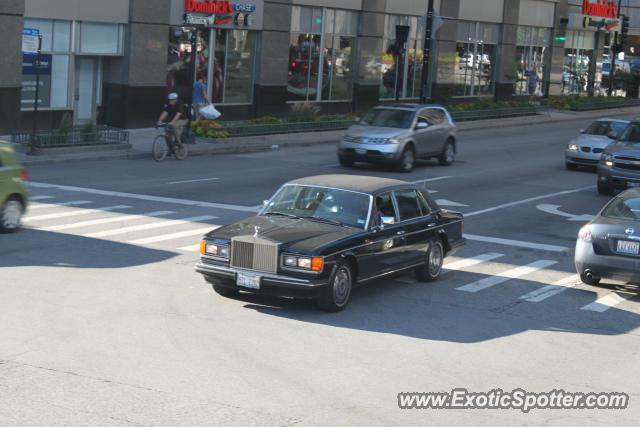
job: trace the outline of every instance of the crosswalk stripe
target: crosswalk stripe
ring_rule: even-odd
[[[198,235],[202,236],[210,231],[216,227],[209,227],[190,230],[157,236],[129,241],[127,243],[131,244],[142,245],[161,242],[177,239],[185,237],[189,237]]]
[[[35,201],[52,199],[53,197],[54,196],[41,195],[39,196],[32,196],[28,199],[31,201]]]
[[[553,283],[552,285],[548,285],[524,295],[519,298],[528,302],[537,303],[556,295],[568,289],[574,288],[578,284],[579,278],[575,275],[568,277],[566,277]]]
[[[214,216],[198,216],[196,217],[187,218],[179,220],[158,221],[150,223],[132,226],[99,232],[83,234],[84,237],[95,238],[107,237],[132,232],[149,230],[161,228],[191,224],[191,223],[216,219],[218,218]]]
[[[449,262],[444,264],[443,268],[448,271],[461,270],[467,268],[486,262],[491,261],[504,256],[504,254],[496,253],[486,253],[471,258],[463,259],[456,261]]]
[[[78,206],[83,205],[90,204],[93,202],[89,201],[82,200],[78,201],[73,201],[61,203],[53,204],[39,204],[31,205],[28,210],[33,210],[40,209],[60,207],[73,206]]]
[[[122,205],[118,205],[116,206],[111,206],[95,209],[76,210],[68,212],[61,212],[53,214],[49,214],[36,216],[29,216],[25,217],[26,221],[41,221],[46,220],[72,217],[93,214],[112,211],[117,210],[130,209],[132,206]]]
[[[129,221],[140,220],[151,217],[157,217],[174,214],[176,212],[170,211],[156,211],[154,212],[150,212],[138,215],[120,215],[113,217],[77,222],[41,228],[43,231],[62,231],[72,229],[114,223],[131,222]]]
[[[545,260],[539,260],[526,266],[522,266],[511,269],[498,274],[498,275],[488,277],[457,288],[456,289],[460,291],[471,292],[477,292],[508,281],[512,279],[515,279],[545,268],[557,263],[557,261]]]
[[[584,306],[580,308],[583,310],[592,311],[600,313],[607,311],[611,308],[616,306],[623,302],[632,298],[632,295],[621,295],[615,292],[612,292],[594,302]]]

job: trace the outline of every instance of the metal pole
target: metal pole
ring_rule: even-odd
[[[190,40],[191,44],[191,62],[190,66],[191,84],[187,99],[188,103],[188,109],[187,113],[190,117],[193,110],[193,88],[196,81],[196,73],[197,67],[196,63],[198,59],[197,52],[198,33],[198,29],[196,26],[192,31]]]
[[[42,46],[42,35],[38,35],[38,49],[36,55],[35,63],[36,73],[36,83],[34,103],[34,112],[33,123],[30,148],[29,154],[34,154],[35,150],[38,119],[39,90],[40,82],[40,58]]]
[[[429,0],[426,21],[425,35],[423,49],[423,59],[420,89],[420,99],[422,103],[426,103],[427,95],[427,88],[429,76],[429,71],[431,50],[432,30],[433,26],[434,4],[434,0]]]
[[[395,91],[395,101],[398,102],[400,98],[400,92],[401,88],[399,82],[400,77],[403,75],[404,64],[403,60],[404,52],[404,45],[400,46],[399,44],[396,62]]]
[[[614,84],[615,72],[615,62],[618,51],[613,47],[617,45],[616,41],[617,38],[614,34],[614,40],[611,42],[610,40],[611,47],[611,51],[612,55],[609,75],[609,79],[608,96],[612,96]],[[617,17],[619,19],[621,15],[622,0],[618,0]]]

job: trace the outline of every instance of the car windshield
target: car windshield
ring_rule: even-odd
[[[626,127],[628,123],[608,121],[603,121],[601,120],[593,122],[585,131],[585,134],[592,135],[602,136],[606,136],[612,131],[616,133],[616,135],[620,134]]]
[[[620,141],[635,143],[640,143],[640,123],[635,123],[628,126],[624,131],[620,137]]]
[[[609,63],[603,63],[602,66],[602,70],[605,71],[609,71],[611,66],[611,64]]]
[[[333,223],[365,229],[369,213],[371,197],[366,194],[336,189],[299,185],[287,185],[278,191],[262,212],[261,215],[283,215]]]
[[[630,197],[626,198],[620,197],[616,197],[603,211],[602,216],[608,218],[615,219],[636,221],[640,220],[640,197]]]
[[[383,108],[376,108],[368,112],[361,121],[362,125],[407,129],[411,126],[414,116],[414,112],[406,110]]]

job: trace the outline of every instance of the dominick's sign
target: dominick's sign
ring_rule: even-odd
[[[585,15],[602,17],[607,18],[617,18],[618,14],[617,6],[613,0],[597,0],[593,2],[589,0],[583,0],[583,4],[582,13]]]
[[[231,14],[234,12],[234,8],[233,4],[229,1],[209,0],[202,1],[190,0],[185,0],[185,7],[184,5],[185,12],[194,12],[210,14]]]

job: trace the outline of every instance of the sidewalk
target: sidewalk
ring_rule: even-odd
[[[189,156],[221,154],[231,154],[260,151],[296,146],[296,147],[326,144],[334,144],[341,138],[345,131],[331,131],[285,134],[231,138],[215,140],[206,140],[198,139],[197,143],[189,146]],[[108,150],[92,148],[47,155],[29,156],[22,152],[18,153],[19,160],[25,165],[34,164],[42,164],[65,161],[78,160],[121,159],[150,159],[153,140],[161,131],[152,128],[148,129],[130,129],[130,149]],[[611,116],[625,116],[631,118],[640,115],[640,107],[628,107],[626,108],[601,110],[585,112],[576,112],[551,110],[539,115],[510,118],[471,121],[457,123],[458,131],[462,133],[479,130],[540,125],[550,123],[567,122]]]

